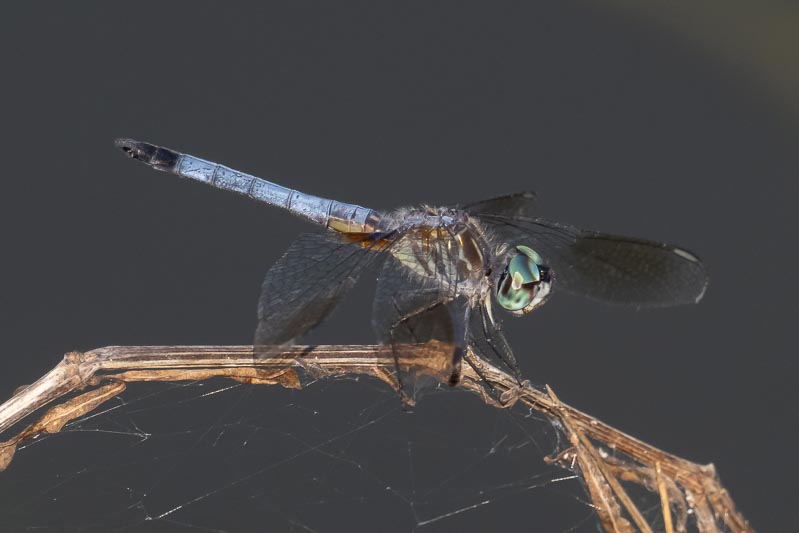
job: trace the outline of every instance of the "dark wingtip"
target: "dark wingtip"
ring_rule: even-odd
[[[121,150],[129,157],[140,161],[158,170],[169,171],[174,170],[179,154],[169,149],[161,147],[148,143],[126,138],[119,138],[114,141],[115,146]]]

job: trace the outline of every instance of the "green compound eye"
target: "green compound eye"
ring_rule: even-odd
[[[497,302],[505,309],[515,314],[520,315],[528,313],[543,303],[549,293],[551,282],[548,273],[549,269],[543,264],[543,259],[531,248],[524,246],[515,246],[515,253],[510,259],[506,268],[499,280],[496,293]]]

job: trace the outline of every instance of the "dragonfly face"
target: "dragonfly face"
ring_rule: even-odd
[[[515,246],[508,256],[506,266],[499,278],[496,289],[496,298],[501,307],[518,316],[526,314],[543,304],[546,300],[550,292],[551,284],[550,270],[538,253],[528,246]]]

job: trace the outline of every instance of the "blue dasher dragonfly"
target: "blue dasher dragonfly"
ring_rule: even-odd
[[[373,303],[372,326],[380,342],[393,345],[438,340],[453,346],[452,369],[458,368],[466,348],[483,357],[498,359],[519,375],[515,357],[502,332],[497,309],[519,317],[541,306],[553,292],[562,291],[609,303],[643,307],[659,307],[698,302],[704,295],[708,281],[704,266],[693,253],[672,245],[590,231],[536,217],[533,193],[517,193],[455,207],[420,206],[383,212],[299,192],[200,158],[132,139],[118,139],[115,144],[128,155],[156,169],[244,195],[259,202],[281,207],[328,230],[300,235],[266,274],[259,303],[255,346],[290,343],[324,320],[368,268],[377,273],[377,285]],[[454,369],[449,382],[456,383],[459,375]]]

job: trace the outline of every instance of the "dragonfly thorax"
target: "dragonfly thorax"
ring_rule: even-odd
[[[489,251],[482,231],[478,224],[463,211],[446,208],[423,207],[416,209],[399,210],[391,214],[389,219],[394,225],[389,231],[396,231],[399,236],[390,248],[390,253],[414,275],[420,276],[440,284],[444,290],[471,296],[481,291],[483,285],[487,285],[486,276],[489,272]]]

